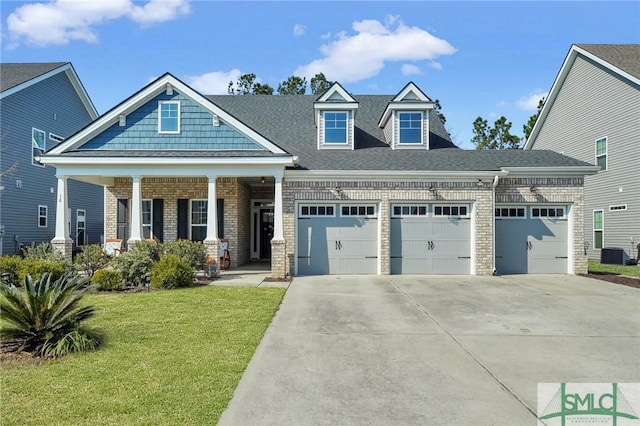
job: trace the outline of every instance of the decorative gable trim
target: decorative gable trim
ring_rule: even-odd
[[[58,74],[64,72],[72,85],[75,91],[89,115],[94,120],[98,117],[98,113],[82,84],[71,63],[67,63],[61,66],[15,86],[0,93],[0,100],[26,88],[48,79],[53,76]]]
[[[599,57],[573,44],[551,88],[544,105],[527,141],[522,149],[532,149],[536,139],[546,118],[548,115],[569,73],[575,62],[576,58],[580,55],[585,57],[600,65],[618,75],[640,86],[640,79],[628,73]]]
[[[60,155],[67,151],[71,151],[77,149],[85,143],[119,121],[121,115],[126,116],[159,94],[174,89],[193,100],[213,115],[224,121],[270,152],[277,154],[287,154],[282,149],[222,109],[193,89],[169,73],[166,73],[142,89],[83,129],[46,154],[49,155]]]
[[[314,118],[317,128],[317,149],[355,149],[354,127],[355,115],[359,105],[356,99],[347,92],[337,81],[314,102]],[[327,134],[327,122],[326,118],[327,114],[332,115],[338,114],[342,115],[340,122],[345,122],[345,128],[338,130],[340,131],[344,130],[345,138],[345,142],[327,142],[325,138]]]
[[[388,104],[379,122],[378,126],[381,128],[385,128],[394,111],[403,110],[413,110],[426,111],[434,108],[434,103],[415,83],[409,82]]]
[[[351,96],[337,81],[331,87],[324,92],[321,96],[317,98],[316,102],[336,102],[357,103],[356,99]]]
[[[432,101],[414,82],[409,82],[392,100],[392,102],[409,101],[432,102]]]

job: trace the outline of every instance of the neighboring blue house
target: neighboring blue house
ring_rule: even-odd
[[[71,135],[97,118],[98,114],[71,64],[67,62],[54,63],[0,63],[0,254],[16,254],[22,245],[51,241],[55,233],[57,182],[55,167],[40,163],[37,158],[45,151],[54,147]],[[104,191],[102,187],[84,182],[69,180],[68,185],[68,211],[67,234],[75,247],[90,243],[100,243],[104,232]]]

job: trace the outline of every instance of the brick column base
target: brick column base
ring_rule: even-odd
[[[271,277],[273,278],[282,279],[286,278],[287,273],[286,272],[286,241],[282,240],[271,240]]]
[[[65,240],[57,240],[55,239],[51,241],[52,248],[71,261],[72,259],[73,243],[71,239]]]
[[[220,268],[219,245],[219,240],[205,240],[203,242],[206,248],[207,256],[212,256],[214,260],[213,269],[213,276],[219,276]]]

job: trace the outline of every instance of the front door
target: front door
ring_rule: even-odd
[[[260,246],[259,255],[260,259],[271,259],[271,241],[273,237],[273,232],[274,210],[269,208],[259,209],[259,218]]]

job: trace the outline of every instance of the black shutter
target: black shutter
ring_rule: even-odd
[[[123,239],[125,243],[128,239],[128,199],[117,199],[117,238]]]
[[[153,199],[153,217],[152,221],[153,221],[152,227],[153,231],[153,236],[162,243],[163,239],[163,199]]]
[[[189,212],[188,199],[177,199],[177,239],[189,239],[189,234],[188,229],[189,223],[188,216]]]
[[[218,238],[223,238],[224,236],[224,199],[217,199],[217,212]]]

